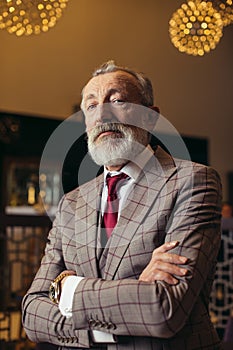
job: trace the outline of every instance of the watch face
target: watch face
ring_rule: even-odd
[[[50,300],[54,302],[55,303],[57,303],[58,302],[57,297],[58,296],[57,293],[58,295],[57,290],[57,284],[56,282],[52,282],[49,289],[49,296]]]

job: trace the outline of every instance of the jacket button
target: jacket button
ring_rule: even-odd
[[[102,326],[102,322],[98,320],[95,321],[95,326],[97,327],[101,327]]]
[[[89,326],[91,327],[95,326],[96,322],[94,319],[90,319],[89,322]]]
[[[115,330],[116,329],[116,325],[112,323],[108,323],[108,324],[107,328],[111,330]]]

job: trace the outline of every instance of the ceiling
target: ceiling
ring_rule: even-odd
[[[172,14],[180,5],[182,1],[175,0],[171,1],[153,0],[120,0],[116,2],[112,0],[70,0],[63,16],[55,27],[48,32],[28,37],[17,37],[13,34],[9,34],[4,30],[0,30],[0,43],[1,47],[0,64],[1,85],[0,104],[0,110],[12,111],[61,118],[67,117],[72,111],[72,106],[80,101],[80,91],[95,67],[110,59],[114,59],[118,64],[126,65],[146,73],[153,81],[157,101],[168,111],[166,105],[176,103],[177,99],[181,102],[183,93],[187,91],[197,94],[193,89],[198,83],[201,90],[206,90],[209,79],[212,89],[214,82],[222,84],[228,74],[228,68],[232,74],[233,32],[233,26],[226,27],[224,36],[216,50],[201,58],[179,53],[170,42],[168,31],[168,22]],[[178,96],[174,97],[174,91]]]

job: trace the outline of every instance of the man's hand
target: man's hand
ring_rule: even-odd
[[[151,260],[139,277],[139,281],[150,282],[154,282],[158,280],[163,281],[171,285],[175,285],[180,281],[174,276],[185,276],[188,272],[188,270],[184,268],[179,266],[180,265],[187,263],[188,259],[186,257],[171,253],[167,253],[179,244],[178,240],[171,242],[167,242],[153,251]]]

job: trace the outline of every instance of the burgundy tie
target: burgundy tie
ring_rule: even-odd
[[[123,173],[119,173],[121,174],[110,177],[112,176],[107,175],[106,180],[108,189],[108,193],[106,209],[103,218],[103,225],[105,228],[108,239],[111,235],[112,231],[115,226],[116,225],[118,216],[119,200],[117,196],[117,184],[119,188],[119,183],[121,180],[125,179],[129,176]]]

